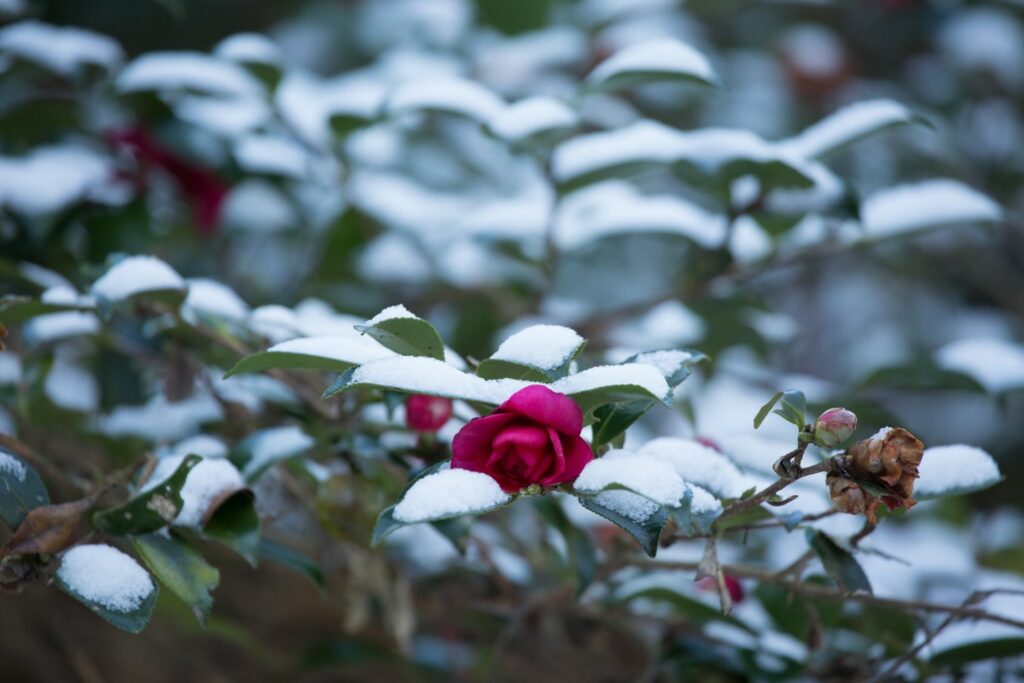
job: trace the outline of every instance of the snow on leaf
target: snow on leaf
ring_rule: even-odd
[[[90,149],[68,145],[38,147],[25,157],[0,157],[0,206],[6,206],[18,212],[33,215],[50,214],[85,199],[111,182],[112,168],[109,159]]]
[[[103,544],[75,546],[63,554],[57,576],[74,594],[114,612],[127,613],[137,609],[156,590],[151,577],[134,559],[113,547]]]
[[[999,482],[1002,477],[998,466],[992,457],[982,449],[966,445],[949,445],[926,448],[920,467],[920,476],[914,486],[914,497],[921,499],[968,493],[989,487]]]
[[[585,493],[599,493],[606,490],[627,489],[661,505],[677,506],[686,492],[686,485],[670,464],[652,457],[639,455],[626,451],[614,450],[590,462],[583,470],[573,484],[575,490]]]
[[[709,212],[693,202],[671,195],[643,195],[624,181],[605,181],[575,192],[564,199],[558,209],[554,236],[557,245],[563,250],[578,249],[607,236],[633,234],[658,234],[679,235],[707,248],[714,248],[723,244],[726,233],[726,221],[723,216]]]
[[[0,450],[0,473],[5,473],[13,477],[19,481],[24,481],[27,473],[26,465],[17,458],[4,451]]]
[[[989,392],[996,393],[1024,388],[1024,346],[1004,339],[979,337],[956,340],[940,348],[935,355],[936,362],[942,368],[962,373],[974,379]]]
[[[41,343],[55,341],[77,336],[94,334],[99,331],[99,321],[94,313],[82,311],[67,311],[40,315],[29,320],[25,327],[25,337],[35,343]],[[69,287],[58,285],[45,290],[39,299],[45,303],[92,307],[94,303],[91,297],[84,297]]]
[[[313,446],[315,440],[299,427],[292,425],[262,430],[247,437],[238,447],[238,451],[248,456],[242,468],[242,473],[247,481],[253,481],[272,464],[301,454]]]
[[[232,62],[199,52],[149,52],[135,59],[122,70],[117,79],[117,86],[122,92],[178,90],[187,90],[225,96],[261,96],[264,91],[262,84],[242,67]]]
[[[419,317],[412,313],[403,304],[397,304],[388,307],[382,310],[370,319],[366,321],[365,326],[371,327],[387,320],[402,319],[419,319]]]
[[[575,111],[562,101],[552,97],[536,96],[523,99],[507,106],[496,113],[487,123],[489,129],[497,136],[509,142],[520,143],[545,136],[564,133],[576,127],[580,121]]]
[[[572,329],[556,325],[534,325],[519,331],[507,338],[492,355],[491,359],[508,361],[532,367],[544,371],[553,371],[563,367],[576,355],[585,343],[584,339]]]
[[[201,425],[221,420],[224,415],[222,407],[210,394],[197,393],[182,401],[170,402],[164,395],[159,395],[142,405],[120,405],[108,414],[97,419],[97,428],[103,433],[114,437],[136,436],[152,441],[175,440],[195,434]]]
[[[486,474],[459,469],[446,469],[420,478],[406,491],[402,499],[393,509],[393,517],[401,523],[413,523],[446,518],[467,514],[478,514],[492,510],[509,502],[512,497],[501,489],[497,482]]]
[[[98,298],[113,302],[124,300],[144,293],[168,291],[184,291],[185,282],[177,272],[162,260],[152,256],[129,256],[119,261],[112,266],[94,283],[91,289],[92,294]]]
[[[500,113],[505,106],[500,97],[485,87],[475,82],[459,78],[412,80],[397,86],[391,93],[385,104],[386,111],[393,116],[408,112],[431,111],[458,114],[485,123]]]
[[[645,522],[662,509],[661,505],[639,494],[620,489],[605,490],[596,495],[593,500],[598,504],[638,524]]]
[[[738,497],[753,484],[730,460],[714,449],[694,440],[681,438],[663,437],[648,442],[637,451],[639,455],[648,456],[671,464],[679,475],[687,482],[701,486],[721,497],[734,498]]]
[[[342,371],[350,367],[397,355],[379,344],[364,338],[334,337],[299,337],[276,344],[265,351],[253,354],[241,360],[228,372],[226,376],[247,372],[256,372],[273,368],[283,368]]]
[[[702,337],[705,331],[705,323],[702,319],[679,301],[666,301],[652,308],[640,317],[621,325],[611,332],[611,339],[614,344],[625,347],[641,349],[654,349],[690,343]]]
[[[236,62],[276,65],[281,61],[281,51],[277,44],[262,34],[256,33],[239,33],[227,37],[220,42],[213,51],[216,56]]]
[[[608,89],[645,83],[670,80],[687,80],[709,85],[716,84],[718,79],[707,58],[691,46],[676,39],[664,38],[640,43],[623,49],[601,63],[588,76],[586,82],[591,88]]]
[[[667,400],[670,393],[668,385],[663,375],[653,366],[637,363],[627,363],[618,365],[595,366],[556,381],[550,385],[552,390],[572,396],[605,388],[624,387],[639,387],[652,398],[662,401]]]
[[[990,223],[1000,221],[1003,216],[1002,208],[990,198],[958,181],[947,179],[934,179],[912,184],[881,190],[867,198],[861,206],[861,219],[867,238],[878,238],[941,226],[970,223]]]
[[[62,75],[72,75],[85,65],[99,66],[109,71],[115,68],[123,59],[123,51],[115,40],[99,33],[72,27],[61,27],[30,20],[16,23],[0,30],[0,51],[33,62]]]
[[[835,150],[873,133],[896,125],[912,123],[921,119],[906,106],[889,99],[876,99],[859,102],[842,108],[806,129],[798,135],[780,143],[783,148],[800,156],[808,158],[816,158]]]
[[[185,318],[193,323],[204,317],[213,317],[233,321],[242,321],[248,316],[249,306],[235,291],[226,285],[208,278],[192,278],[187,281],[188,285],[188,293],[182,305],[182,313]]]
[[[234,155],[240,167],[250,172],[271,174],[300,179],[307,178],[311,163],[310,156],[303,147],[296,142],[285,137],[263,134],[256,134],[243,137],[235,142]]]
[[[200,529],[212,505],[227,496],[244,488],[245,483],[238,469],[230,462],[223,458],[205,458],[189,471],[184,485],[180,491],[182,506],[173,523],[178,526]],[[140,493],[148,491],[160,485],[170,477],[184,460],[186,455],[161,457],[145,485],[140,489]]]

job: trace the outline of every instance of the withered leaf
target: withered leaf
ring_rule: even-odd
[[[0,556],[42,554],[54,554],[71,545],[83,515],[91,509],[98,495],[94,494],[85,498],[62,504],[37,507],[29,512],[6,545],[0,552]]]

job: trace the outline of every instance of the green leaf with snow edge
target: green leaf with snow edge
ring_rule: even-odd
[[[541,383],[549,383],[554,379],[550,374],[534,367],[512,361],[489,358],[482,361],[477,368],[477,375],[482,378],[490,380],[501,379],[511,379]]]
[[[95,311],[94,307],[71,304],[46,303],[29,297],[13,296],[0,297],[0,323],[8,327],[19,325],[32,318],[43,315],[66,312],[90,312]]]
[[[668,514],[663,506],[657,506],[656,511],[641,522],[635,520],[597,502],[596,497],[586,497],[582,496],[577,498],[583,507],[597,514],[623,529],[637,540],[646,554],[652,558],[656,556],[660,535],[668,518]]]
[[[220,577],[218,570],[207,562],[195,549],[176,536],[158,533],[132,537],[132,543],[145,564],[157,579],[188,606],[201,624],[205,625],[213,603],[210,592],[218,585]]]
[[[998,484],[1003,478],[995,461],[989,454],[980,448],[963,445],[950,445],[926,448],[919,469],[919,477],[914,486],[914,497],[920,501],[940,497],[962,495],[985,489]]]
[[[819,158],[847,147],[871,135],[902,125],[922,125],[932,129],[932,124],[923,116],[895,101],[885,99],[858,102],[842,108],[808,127],[798,135],[780,143],[783,148],[803,157],[811,159]]]
[[[543,382],[550,382],[566,376],[572,363],[586,345],[587,341],[570,328],[554,325],[535,325],[519,331],[507,338],[489,358],[482,361],[477,369],[477,375],[486,379],[500,379],[507,378]],[[555,353],[552,357],[546,356],[544,352]]]
[[[654,83],[683,82],[716,87],[720,85],[718,79],[706,57],[688,44],[674,39],[660,39],[645,42],[623,49],[596,66],[586,78],[585,89],[591,91],[605,91]]]
[[[50,499],[45,485],[35,470],[28,464],[5,449],[0,448],[0,518],[13,531],[20,525],[30,511],[38,507],[50,504]]]
[[[707,534],[715,520],[720,516],[723,511],[721,505],[704,509],[694,507],[695,490],[688,483],[686,492],[678,505],[668,508],[676,524],[684,534],[690,535]]]
[[[434,327],[427,321],[417,317],[396,317],[381,320],[372,324],[355,326],[358,330],[369,336],[385,347],[401,355],[410,356],[424,356],[445,361],[445,349],[443,341]]]
[[[310,354],[283,352],[268,350],[252,354],[240,360],[224,375],[225,379],[238,374],[260,372],[273,369],[289,369],[314,370],[334,372],[343,372],[359,363]]]
[[[871,594],[872,590],[870,583],[865,573],[851,553],[838,545],[831,537],[820,531],[808,528],[806,533],[809,544],[818,556],[830,578],[834,581],[840,591],[845,594],[850,594],[861,591]]]
[[[767,190],[775,188],[812,188],[815,181],[795,164],[782,159],[737,158],[712,167],[702,165],[698,160],[683,158],[671,163],[673,174],[686,183],[699,189],[725,191],[733,181],[745,176],[753,176],[760,182],[763,189]]]
[[[229,459],[239,470],[248,484],[254,484],[273,464],[297,457],[307,452],[314,444],[314,440],[297,426],[282,426],[269,428],[252,433],[236,445],[231,451]]]
[[[203,459],[195,454],[186,457],[171,475],[165,481],[135,497],[120,506],[98,511],[93,516],[93,523],[100,529],[113,535],[130,535],[150,533],[166,526],[174,521],[183,506],[181,491],[191,470]]]
[[[72,589],[61,577],[59,573],[55,577],[55,584],[64,592],[80,602],[96,614],[119,629],[135,634],[139,633],[145,629],[150,620],[156,604],[159,593],[158,583],[153,582],[153,589],[149,594],[135,609],[125,612],[116,611],[84,596]]]
[[[201,536],[218,542],[232,549],[244,558],[253,568],[258,564],[261,524],[255,505],[255,495],[250,489],[242,489],[234,493],[218,507],[201,531]]]
[[[696,365],[709,360],[707,355],[697,350],[686,348],[671,348],[644,352],[636,354],[626,359],[623,363],[639,363],[653,366],[663,374],[670,388],[674,389],[687,379]]]

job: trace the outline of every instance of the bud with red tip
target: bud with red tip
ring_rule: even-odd
[[[818,417],[814,425],[814,440],[816,444],[830,448],[835,448],[850,438],[856,429],[857,425],[857,417],[853,412],[841,407],[835,407],[827,410]]]
[[[726,573],[723,578],[725,587],[729,594],[733,604],[739,604],[745,599],[745,592],[741,584],[737,578]],[[709,576],[697,580],[696,583],[697,588],[703,591],[717,591],[717,586],[714,577]]]
[[[413,394],[408,397],[405,404],[405,414],[406,424],[411,430],[419,432],[436,432],[444,426],[452,415],[452,403],[451,399],[420,394]]]

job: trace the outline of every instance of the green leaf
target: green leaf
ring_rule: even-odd
[[[623,602],[640,599],[645,599],[668,604],[679,614],[687,617],[701,624],[713,621],[719,621],[728,623],[750,633],[756,633],[751,627],[741,620],[733,616],[723,614],[721,610],[689,597],[679,592],[663,587],[652,587],[629,593],[617,598]]]
[[[772,410],[775,405],[783,396],[783,392],[777,392],[758,411],[754,418],[753,424],[755,429],[759,428],[768,415]]]
[[[674,389],[689,377],[694,367],[698,364],[709,360],[708,356],[697,350],[686,348],[673,348],[645,352],[637,354],[627,359],[622,363],[635,362],[654,365],[663,373],[670,388]],[[665,367],[666,361],[670,361],[669,368]]]
[[[393,512],[395,505],[391,505],[382,511],[378,517],[371,539],[371,546],[376,547],[388,536],[397,529],[407,525],[409,523],[402,522],[394,518]],[[442,459],[412,476],[403,490],[400,500],[411,487],[419,480],[438,471],[451,461]]]
[[[132,543],[146,565],[159,581],[188,606],[201,624],[205,625],[214,601],[209,593],[218,585],[220,577],[218,570],[207,562],[197,551],[178,537],[159,533],[133,536]]]
[[[191,470],[203,459],[199,456],[193,454],[186,457],[166,481],[119,506],[95,512],[92,520],[99,529],[114,535],[146,534],[166,526],[174,521],[183,506],[181,491]]]
[[[434,327],[427,321],[417,317],[400,317],[386,319],[369,326],[357,325],[357,329],[371,337],[385,347],[401,355],[422,356],[434,358],[441,361],[445,361],[445,349],[442,339]]]
[[[38,507],[51,504],[46,487],[35,470],[25,462],[6,449],[0,448],[0,518],[12,531],[20,525],[30,511]],[[15,463],[10,465],[7,459]]]
[[[93,307],[71,304],[46,303],[29,297],[15,296],[0,297],[0,324],[10,327],[18,325],[34,317],[47,314],[71,311],[87,312],[94,311]]]
[[[825,570],[843,594],[850,594],[861,591],[871,594],[872,590],[869,581],[859,564],[849,552],[842,548],[832,539],[821,531],[808,528],[807,533],[808,541],[821,560]]]
[[[293,549],[265,538],[260,541],[259,550],[260,558],[272,561],[304,574],[322,590],[325,586],[325,578],[321,567],[315,562],[301,553]]]
[[[710,80],[698,74],[685,72],[653,69],[637,69],[635,70],[621,71],[609,77],[599,81],[588,82],[587,89],[593,91],[607,91],[625,89],[655,83],[684,83],[715,87],[721,87],[717,80]]]
[[[608,404],[650,401],[670,405],[671,401],[671,395],[665,396],[657,396],[644,387],[636,384],[624,384],[599,387],[575,393],[568,394],[580,407],[584,415],[593,414],[598,407]]]
[[[694,510],[692,506],[693,496],[693,490],[688,488],[679,505],[669,509],[680,531],[688,535],[706,534],[710,529],[711,525],[722,513],[721,507],[709,510]]]
[[[656,557],[660,535],[669,516],[663,507],[641,523],[635,521],[597,503],[594,497],[578,497],[580,504],[587,509],[607,519],[627,532],[637,540],[646,554],[651,557]]]
[[[202,536],[219,542],[236,551],[254,567],[258,563],[261,527],[260,520],[255,507],[255,497],[251,490],[244,489],[234,493],[218,507],[203,529]]]
[[[633,401],[621,403],[607,404],[596,408],[593,413],[595,420],[593,427],[592,447],[597,448],[610,442],[623,433],[655,404],[655,401],[647,401]]]
[[[83,604],[95,613],[116,627],[131,633],[139,633],[148,625],[158,597],[159,591],[157,583],[153,581],[153,590],[135,609],[128,612],[121,612],[110,609],[78,593],[65,583],[58,573],[55,577],[55,584],[63,591]]]
[[[257,481],[270,467],[279,462],[297,457],[309,451],[314,445],[314,440],[297,426],[283,426],[265,429],[254,432],[245,438],[232,449],[229,457],[232,463],[239,469],[247,483],[251,484]]]
[[[986,394],[986,389],[973,378],[960,372],[944,369],[928,361],[918,361],[907,364],[883,367],[876,370],[860,381],[859,386],[865,388],[882,387],[910,391],[962,391],[982,394]]]
[[[795,425],[799,430],[803,429],[806,423],[806,400],[804,394],[797,390],[782,391],[781,406],[772,412],[778,415],[787,421]]]
[[[558,501],[549,496],[535,497],[533,502],[541,516],[558,531],[564,538],[568,552],[569,560],[577,578],[577,594],[581,593],[593,580],[596,575],[597,563],[597,556],[593,545],[589,537],[569,520]]]
[[[946,667],[957,667],[974,662],[997,658],[1020,657],[1024,652],[1024,637],[1001,637],[957,646],[938,652],[931,657],[929,661],[932,665]]]
[[[223,377],[227,378],[237,374],[261,372],[272,369],[294,369],[338,372],[342,372],[357,365],[358,363],[309,354],[266,350],[247,356],[236,363]]]
[[[522,380],[532,382],[549,383],[555,378],[539,369],[510,361],[489,358],[480,362],[477,368],[477,376],[486,379],[502,379],[506,378]]]

